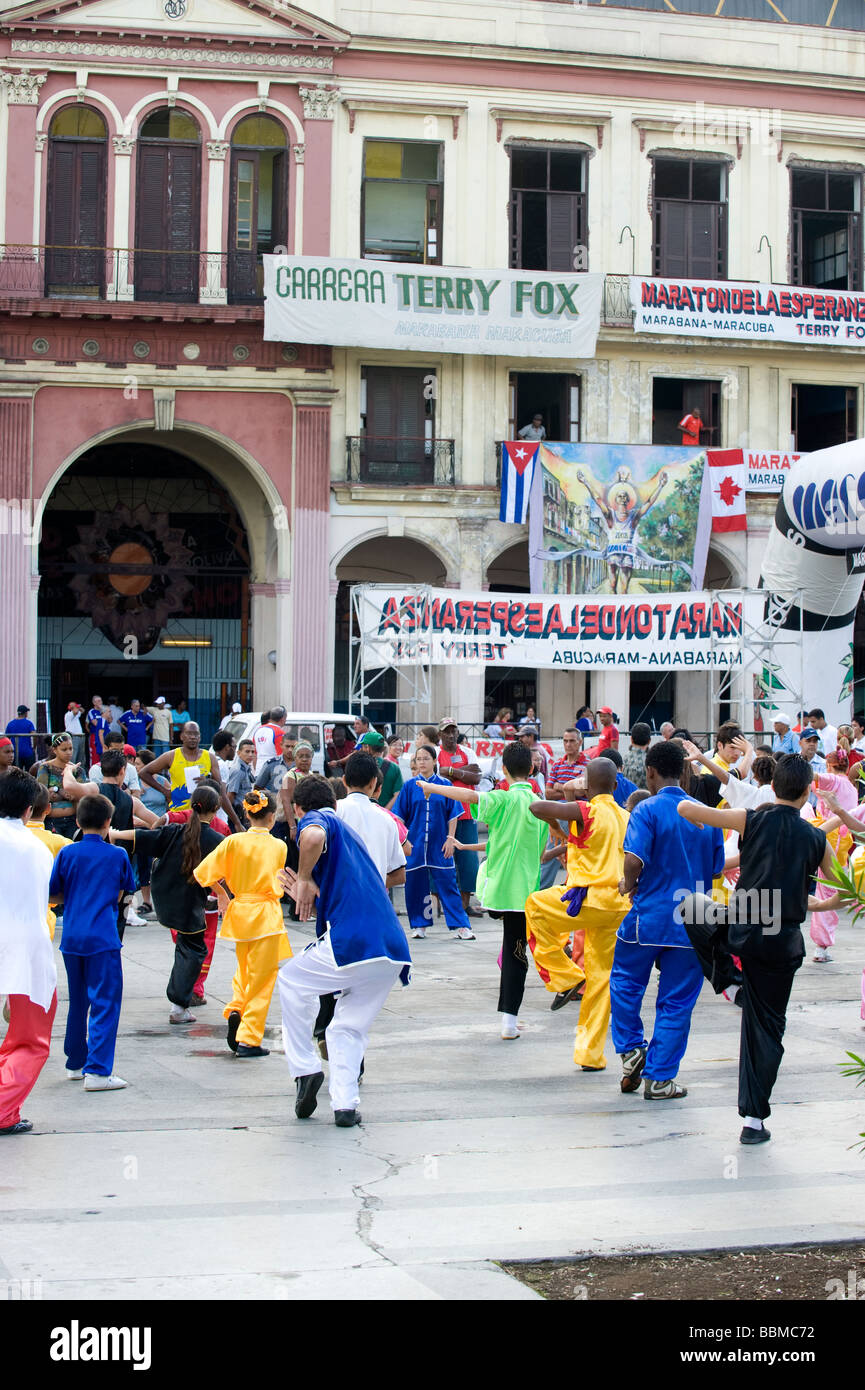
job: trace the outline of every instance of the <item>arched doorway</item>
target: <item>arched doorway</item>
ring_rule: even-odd
[[[442,559],[425,544],[412,538],[378,536],[359,543],[342,558],[336,569],[337,579],[334,666],[334,711],[349,710],[350,680],[351,587],[359,584],[430,585],[438,588],[446,583],[446,568]],[[407,711],[397,706],[397,671],[392,668],[383,671],[370,691],[374,701],[366,711],[375,723],[402,723],[407,717]]]
[[[199,127],[191,115],[182,109],[165,107],[151,113],[142,124],[138,139],[136,195],[136,246],[134,270],[135,299],[147,301],[195,302],[198,298],[199,274],[201,139]]]
[[[172,705],[185,698],[192,716],[209,732],[235,698],[248,707],[250,688],[249,546],[246,529],[232,496],[206,469],[182,453],[157,443],[119,440],[88,449],[67,469],[53,490],[43,515],[40,541],[37,670],[39,699],[50,699],[56,725],[71,698],[87,705],[93,693],[116,697],[125,709],[133,697],[149,705],[160,694]]]
[[[285,129],[272,116],[257,114],[242,119],[233,132],[231,144],[231,181],[228,279],[229,303],[256,303],[263,296],[263,255],[272,253],[276,247],[287,243],[287,143]]]
[[[83,105],[71,105],[62,108],[52,119],[49,130],[46,228],[46,271],[45,294],[53,297],[100,298],[104,292],[106,268],[106,228],[107,130],[105,120],[97,110]]]

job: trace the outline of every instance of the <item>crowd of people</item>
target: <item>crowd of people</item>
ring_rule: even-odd
[[[7,1032],[0,1051],[0,1135],[27,1133],[33,1126],[19,1113],[47,1058],[57,998],[52,940],[58,916],[69,997],[64,1043],[67,1076],[88,1091],[118,1091],[128,1084],[113,1070],[123,991],[122,944],[126,929],[155,921],[172,933],[173,951],[166,990],[171,1028],[189,1025],[202,1005],[217,935],[235,949],[236,968],[224,1014],[227,1046],[239,1061],[264,1058],[266,1017],[277,986],[297,1118],[312,1116],[328,1061],[331,1107],[341,1128],[360,1123],[359,1087],[370,1028],[392,987],[409,979],[411,941],[423,941],[439,920],[456,941],[475,941],[472,920],[486,915],[502,921],[497,1010],[502,1040],[519,1040],[525,980],[533,962],[555,1012],[579,1005],[573,1061],[582,1072],[603,1072],[608,1032],[621,1062],[620,1091],[662,1103],[687,1096],[678,1077],[703,980],[742,1012],[738,1091],[742,1144],[764,1144],[792,984],[806,953],[801,928],[809,915],[814,964],[828,963],[846,890],[834,880],[849,858],[858,880],[865,811],[860,811],[865,727],[859,718],[835,729],[817,707],[792,726],[779,712],[769,742],[750,741],[734,723],[722,724],[706,752],[685,728],[634,723],[624,751],[614,710],[579,710],[552,757],[532,709],[516,724],[506,708],[485,729],[499,751],[482,759],[448,715],[406,740],[383,735],[362,715],[334,728],[317,773],[313,732],[287,725],[283,706],[266,711],[252,737],[239,742],[222,726],[205,749],[198,724],[185,719],[173,747],[169,728],[135,700],[113,727],[97,696],[83,724],[53,736],[48,756],[36,762],[6,737],[0,742],[0,993],[6,995]],[[316,941],[297,956],[291,951],[291,923],[315,920]],[[642,1020],[645,992],[658,974],[652,1031]],[[394,889],[403,887],[405,928],[394,906]]]

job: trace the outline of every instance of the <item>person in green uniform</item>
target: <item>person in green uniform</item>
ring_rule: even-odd
[[[375,757],[377,764],[382,773],[383,783],[378,804],[387,810],[391,808],[403,785],[403,779],[398,764],[391,761],[385,756],[386,745],[384,737],[375,730],[370,730],[363,738],[363,751],[372,753]]]
[[[437,794],[469,805],[473,816],[487,825],[489,832],[486,857],[478,876],[477,893],[483,909],[503,913],[502,967],[498,1006],[501,1017],[501,1037],[508,1040],[520,1037],[517,1016],[522,1002],[527,971],[525,902],[537,890],[540,874],[540,862],[548,837],[548,827],[530,812],[536,795],[531,785],[532,752],[525,744],[514,742],[506,745],[501,757],[507,789],[479,792],[474,788],[420,783],[425,795]]]

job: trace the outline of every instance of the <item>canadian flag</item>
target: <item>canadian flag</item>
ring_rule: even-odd
[[[731,449],[707,452],[712,499],[712,530],[720,532],[747,530],[746,501],[746,469],[742,449]]]

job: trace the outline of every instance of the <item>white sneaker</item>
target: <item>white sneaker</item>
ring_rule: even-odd
[[[118,1090],[126,1088],[128,1083],[117,1075],[104,1076],[95,1074],[85,1074],[84,1079],[84,1089],[89,1092]]]
[[[421,927],[413,929],[411,933],[412,939],[417,939],[421,940],[426,939],[426,929]]]
[[[169,1022],[173,1025],[177,1025],[190,1024],[196,1022],[196,1017],[191,1010],[182,1008],[178,1006],[173,1006],[170,1012]]]
[[[454,934],[459,940],[475,940],[476,938],[470,928],[464,927],[459,927]]]
[[[143,927],[148,923],[134,911],[131,908],[127,913],[125,920],[126,925],[132,927]]]
[[[84,1074],[81,1070],[73,1070],[66,1068],[65,1074],[67,1079],[71,1079],[78,1080],[82,1079]]]
[[[509,1015],[501,1014],[501,1036],[503,1040],[512,1040],[520,1037],[520,1031],[516,1019]]]
[[[822,963],[831,962],[833,959],[826,948],[818,947],[815,950],[812,958],[815,963]]]

